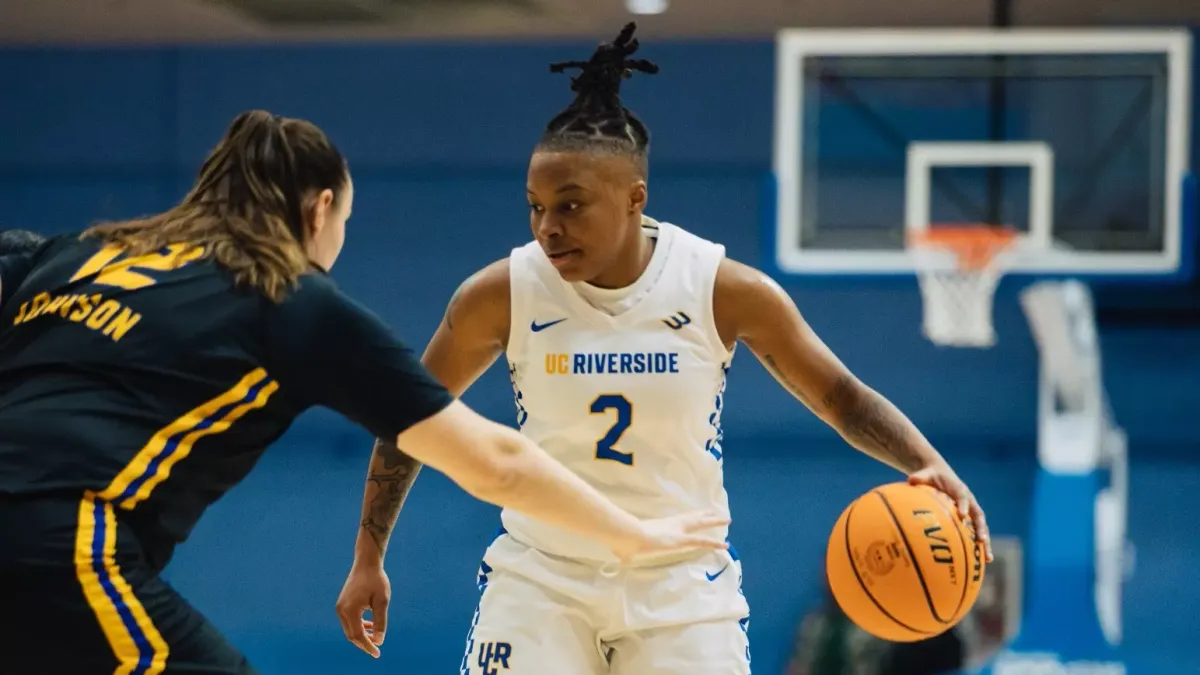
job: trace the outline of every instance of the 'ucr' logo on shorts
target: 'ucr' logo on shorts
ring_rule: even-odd
[[[508,660],[511,655],[511,644],[506,642],[482,642],[479,647],[478,664],[481,669],[482,675],[498,675],[501,668],[509,670]]]

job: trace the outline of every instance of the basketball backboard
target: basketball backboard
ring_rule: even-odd
[[[774,169],[776,185],[775,259],[784,274],[874,276],[913,274],[917,257],[905,246],[913,231],[941,224],[1011,225],[1023,234],[1022,245],[1005,264],[1007,272],[1051,276],[1181,279],[1191,275],[1191,238],[1197,216],[1187,212],[1189,128],[1191,121],[1191,36],[1187,30],[1031,30],[784,30],[778,35]]]

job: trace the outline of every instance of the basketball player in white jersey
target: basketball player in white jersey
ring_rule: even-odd
[[[724,257],[724,248],[675,226],[646,217],[648,130],[619,100],[619,82],[634,71],[657,72],[652,63],[627,58],[638,48],[631,23],[612,44],[602,45],[589,61],[552,66],[583,70],[571,83],[577,99],[550,122],[531,159],[527,182],[534,240],[472,276],[459,287],[422,361],[455,394],[461,394],[504,352],[509,363],[520,429],[575,473],[632,513],[645,517],[712,508],[729,509],[722,479],[721,416],[726,375],[738,340],[746,344],[783,386],[859,450],[951,495],[987,541],[984,515],[961,480],[902,413],[852,375],[806,325],[789,296],[765,274]],[[505,509],[502,530],[485,555],[479,572],[480,602],[471,626],[461,672],[472,675],[735,675],[749,673],[748,606],[740,588],[741,569],[733,549],[656,555],[622,564],[600,545]],[[389,585],[381,563],[387,539],[418,465],[376,446],[353,566],[337,608],[348,638],[376,657],[384,636]]]

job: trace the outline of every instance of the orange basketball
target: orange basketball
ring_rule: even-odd
[[[894,483],[875,488],[852,503],[839,517],[828,543],[826,569],[831,591],[845,614],[860,628],[882,639],[899,642],[919,641],[945,632],[962,619],[977,599],[985,572],[983,547],[976,543],[972,526],[957,515],[952,499],[931,487]]]

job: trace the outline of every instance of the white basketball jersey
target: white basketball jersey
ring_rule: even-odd
[[[512,320],[507,352],[521,431],[570,469],[622,507],[639,517],[660,517],[698,509],[729,510],[723,483],[720,422],[726,373],[733,355],[720,340],[713,316],[713,287],[725,249],[674,226],[646,219],[646,226],[659,232],[650,265],[628,302],[615,315],[595,308],[573,284],[564,281],[535,241],[513,250],[510,259]],[[501,516],[506,530],[518,540],[552,555],[608,562],[615,559],[603,545],[506,509]]]

